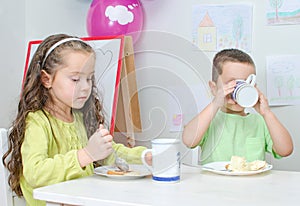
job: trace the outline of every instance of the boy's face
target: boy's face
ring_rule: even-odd
[[[246,63],[230,62],[226,62],[223,66],[223,71],[222,75],[219,76],[217,83],[217,87],[219,88],[223,88],[223,86],[233,80],[246,80],[249,75],[251,74],[255,74],[255,68],[251,65]],[[225,99],[224,105],[222,109],[223,110],[229,113],[236,113],[243,112],[244,108],[239,105],[231,98],[231,94],[228,94]]]

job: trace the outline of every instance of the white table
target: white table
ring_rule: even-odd
[[[133,180],[117,180],[96,175],[39,188],[34,190],[34,197],[38,199],[47,201],[47,205],[58,205],[60,203],[76,205],[95,206],[99,205],[103,206],[138,205],[155,205],[159,206],[176,205],[200,205],[204,206],[209,205],[228,205],[232,206],[237,205],[269,205],[276,206],[289,205],[300,205],[300,172],[280,171],[272,170],[260,174],[249,176],[225,176],[203,171],[199,168],[191,167],[183,165],[181,169],[181,181],[178,183],[157,183],[152,181],[151,177]]]

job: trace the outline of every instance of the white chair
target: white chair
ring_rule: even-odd
[[[8,145],[7,146],[8,136],[8,130],[3,128],[0,128],[0,154],[1,158],[0,169],[0,198],[3,206],[25,206],[26,204],[24,198],[20,198],[15,194],[12,191],[8,184],[8,172],[6,168],[4,166],[2,162],[2,158],[3,154],[7,151]]]

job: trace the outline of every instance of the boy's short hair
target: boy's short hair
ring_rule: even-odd
[[[240,50],[236,49],[225,49],[220,51],[215,55],[215,56],[213,60],[212,73],[212,81],[217,82],[218,77],[222,74],[223,70],[223,65],[227,62],[233,62],[246,63],[252,65],[255,69],[255,64],[251,57],[246,53]]]

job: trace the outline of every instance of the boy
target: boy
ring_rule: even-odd
[[[286,128],[282,125],[273,112],[269,108],[267,99],[258,89],[259,97],[258,101],[254,107],[258,114],[251,114],[245,113],[244,108],[236,103],[231,97],[231,93],[233,92],[236,85],[236,80],[241,79],[245,80],[251,74],[255,74],[255,64],[249,55],[237,49],[226,49],[217,53],[213,60],[212,77],[212,81],[209,81],[209,86],[214,97],[211,103],[206,106],[200,113],[185,126],[183,133],[183,141],[186,146],[191,147],[201,146],[201,158],[202,164],[219,161],[229,161],[233,155],[245,157],[247,161],[261,160],[265,160],[265,152],[273,153],[274,158],[278,158],[290,155],[293,150],[293,145],[291,137]]]

